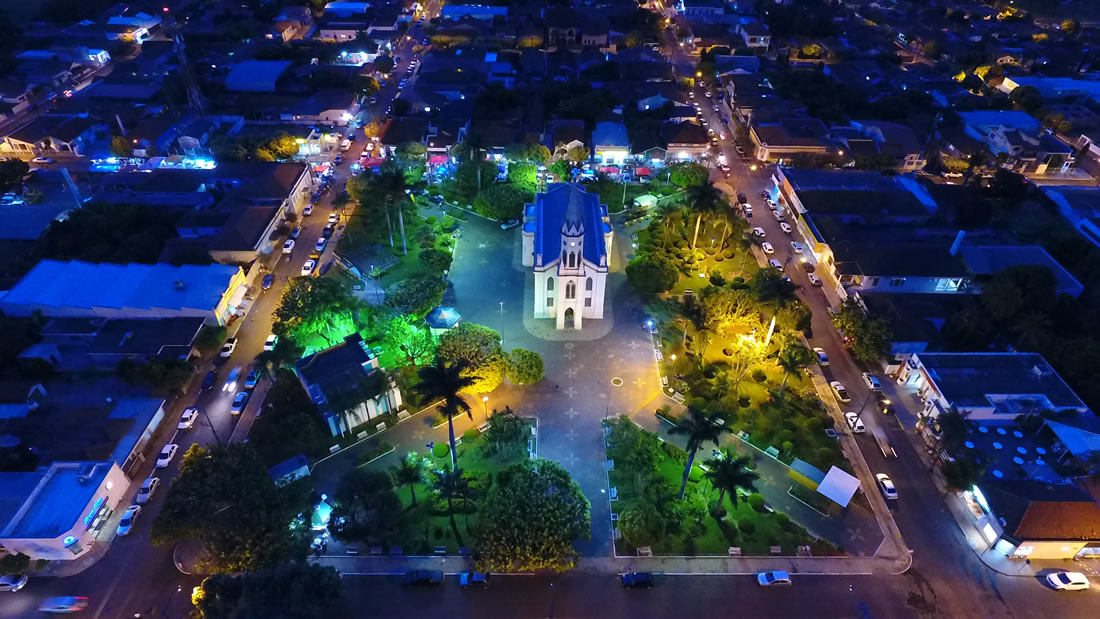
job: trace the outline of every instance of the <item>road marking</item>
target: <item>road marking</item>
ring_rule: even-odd
[[[646,383],[647,382],[639,378],[638,378],[633,381],[633,382],[637,387],[641,387],[645,385]]]
[[[564,413],[571,418],[571,419],[576,417],[576,416],[580,414],[580,412],[571,407],[569,407],[571,408]]]
[[[569,387],[565,392],[570,398],[572,398],[578,393],[573,387]]]
[[[571,351],[567,351],[563,356],[568,360],[570,360],[574,359],[576,355]]]
[[[641,345],[637,341],[633,340],[631,340],[627,345],[632,351],[636,351]]]

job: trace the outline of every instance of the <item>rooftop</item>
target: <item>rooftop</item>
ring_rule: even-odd
[[[25,503],[21,513],[15,514],[0,533],[3,537],[33,539],[38,538],[53,539],[69,530],[77,521],[110,470],[110,462],[91,466],[86,462],[55,463],[46,473],[39,473],[40,480]],[[21,479],[17,483],[21,485],[27,483]],[[8,475],[0,474],[0,481]]]
[[[994,405],[994,401],[1008,398],[1017,401],[1034,398],[1034,407],[1047,408],[1047,403],[1056,408],[1086,409],[1085,405],[1076,394],[1038,353],[920,353],[919,359],[940,392],[948,402],[959,407],[988,407]],[[1012,417],[1024,410],[1003,410]]]
[[[231,91],[242,92],[275,92],[278,79],[291,65],[291,61],[270,61],[248,60],[234,66],[225,80],[226,88]]]
[[[602,221],[606,211],[606,206],[600,204],[598,194],[587,193],[580,185],[566,183],[549,184],[546,191],[537,194],[533,205],[535,226],[534,250],[538,258],[535,267],[552,264],[560,258],[562,241],[561,236],[562,223],[568,210],[572,205],[574,211],[580,211],[584,228],[583,247],[583,259],[596,266],[607,268],[607,255],[603,235],[610,227]]]
[[[378,365],[375,355],[357,333],[346,337],[344,342],[302,358],[297,361],[295,367],[311,398],[323,411],[329,397],[358,385],[365,377],[369,376]]]
[[[1022,265],[1046,266],[1054,275],[1056,282],[1056,292],[1070,294],[1077,297],[1083,292],[1084,286],[1043,248],[1037,245],[985,245],[977,246],[963,245],[960,251],[969,269],[974,275],[991,276],[1011,266]]]
[[[1029,540],[1100,540],[1100,508],[1090,496],[1075,486],[1068,484],[1049,484],[1036,481],[1014,480],[1010,481],[989,481],[981,483],[981,490],[996,514],[1005,520],[1005,532],[1020,541]]]

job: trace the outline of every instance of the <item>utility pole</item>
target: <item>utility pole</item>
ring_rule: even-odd
[[[206,418],[206,425],[211,429],[216,441],[219,446],[222,446],[223,444],[209,415],[205,408],[201,408],[199,409]]]

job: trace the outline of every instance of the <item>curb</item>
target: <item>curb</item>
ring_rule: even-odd
[[[319,464],[359,445],[364,442],[383,434],[393,428],[387,427],[387,428],[357,441],[349,446],[327,455],[310,464],[310,468],[311,472]],[[431,408],[439,404],[439,402],[435,402],[412,414],[407,418],[399,421],[392,427],[397,427],[400,423],[414,418]]]

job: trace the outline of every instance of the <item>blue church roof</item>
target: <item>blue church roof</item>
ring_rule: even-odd
[[[534,206],[535,224],[535,239],[534,246],[536,254],[541,254],[543,265],[551,264],[560,257],[562,238],[562,223],[571,204],[580,210],[584,225],[583,248],[583,258],[587,261],[599,266],[603,257],[606,265],[606,248],[603,235],[610,227],[602,221],[606,210],[599,202],[599,195],[585,192],[579,185],[567,183],[550,184],[544,193],[537,193]]]

